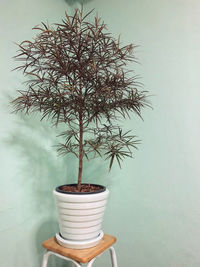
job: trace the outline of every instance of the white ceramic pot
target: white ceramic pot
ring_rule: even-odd
[[[91,243],[91,240],[99,239],[99,236],[101,232],[101,225],[107,200],[110,191],[106,188],[104,192],[78,194],[64,193],[54,190],[53,194],[55,198],[58,214],[59,222],[60,234],[62,238],[71,242]]]

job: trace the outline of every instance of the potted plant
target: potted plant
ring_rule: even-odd
[[[59,154],[64,155],[71,152],[78,160],[78,175],[76,184],[58,186],[54,191],[59,217],[60,235],[56,236],[60,243],[69,247],[83,248],[96,245],[102,237],[101,224],[106,202],[109,192],[104,186],[93,183],[87,185],[82,181],[83,159],[90,160],[98,156],[109,160],[109,170],[111,168],[115,159],[121,168],[121,161],[127,157],[132,157],[131,149],[136,147],[138,140],[129,132],[124,132],[118,124],[119,120],[128,118],[131,111],[141,116],[141,108],[148,105],[146,98],[146,91],[137,90],[141,86],[136,77],[128,67],[128,63],[136,61],[133,51],[135,47],[131,44],[121,47],[120,38],[116,39],[107,32],[106,25],[96,15],[93,22],[88,22],[88,17],[92,11],[86,14],[81,10],[76,9],[72,16],[67,14],[60,24],[55,24],[53,28],[44,23],[32,29],[40,31],[32,41],[27,40],[18,45],[19,52],[15,59],[21,63],[16,69],[22,71],[27,77],[25,90],[18,90],[19,96],[11,102],[16,112],[22,111],[28,114],[34,112],[41,112],[42,119],[49,118],[54,126],[61,124],[66,125],[66,130],[59,135],[64,138],[64,142],[59,144],[57,148]]]

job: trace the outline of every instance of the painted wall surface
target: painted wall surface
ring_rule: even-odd
[[[200,2],[196,0],[133,0],[108,0],[92,0],[85,3],[85,10],[94,8],[107,24],[109,31],[116,35],[120,34],[123,45],[132,42],[139,45],[136,55],[142,65],[133,66],[142,77],[142,81],[150,92],[154,110],[143,111],[144,122],[135,117],[125,123],[126,127],[134,130],[143,142],[135,153],[134,158],[123,163],[121,171],[115,165],[111,173],[107,174],[107,166],[100,160],[85,165],[84,176],[86,181],[92,180],[107,185],[111,192],[108,206],[105,216],[104,231],[117,236],[118,240],[116,247],[119,266],[156,267],[200,267],[200,166],[199,161],[200,141],[200,81],[199,77],[200,63]],[[20,84],[24,79],[20,73],[10,71],[16,66],[12,58],[16,53],[16,48],[13,42],[19,42],[33,37],[32,27],[48,19],[49,23],[59,22],[64,15],[65,10],[72,12],[74,8],[80,6],[79,0],[44,0],[26,1],[0,0],[0,123],[0,167],[1,171],[0,186],[0,267],[39,267],[43,251],[40,243],[55,233],[58,229],[53,198],[51,192],[56,185],[67,182],[71,182],[76,175],[77,162],[70,158],[58,158],[53,147],[60,129],[53,129],[45,122],[41,124],[37,116],[12,115],[9,104],[10,96],[15,96],[15,90],[21,88]],[[107,253],[96,261],[95,266],[109,266]],[[50,266],[64,266],[63,261],[52,259]]]

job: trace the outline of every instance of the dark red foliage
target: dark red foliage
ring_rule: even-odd
[[[61,154],[72,153],[79,158],[79,171],[78,178],[79,190],[81,182],[83,162],[83,157],[89,158],[99,156],[104,156],[110,160],[110,168],[111,168],[115,157],[119,164],[124,157],[131,157],[132,155],[130,148],[135,146],[138,142],[129,132],[123,133],[121,129],[115,122],[120,118],[124,118],[129,117],[129,112],[134,112],[141,117],[141,108],[148,105],[145,91],[139,91],[140,85],[135,75],[127,67],[128,62],[135,62],[135,58],[133,52],[135,47],[132,44],[121,47],[119,38],[117,41],[106,29],[106,25],[96,16],[92,23],[87,20],[88,16],[92,11],[84,15],[82,10],[76,10],[72,17],[67,14],[61,24],[55,24],[53,28],[44,23],[40,26],[37,26],[33,29],[40,32],[33,41],[24,41],[19,45],[19,54],[14,58],[22,63],[15,69],[23,71],[27,78],[25,90],[19,90],[19,95],[13,102],[16,112],[21,111],[28,113],[37,111],[42,113],[42,119],[47,118],[51,119],[53,124],[66,123],[68,129],[60,135],[66,139],[64,143],[58,145],[58,152]]]

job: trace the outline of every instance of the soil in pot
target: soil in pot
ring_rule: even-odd
[[[57,191],[65,193],[79,193],[77,194],[84,193],[97,193],[105,191],[105,187],[100,185],[92,184],[83,184],[81,185],[81,189],[79,190],[78,191],[77,184],[70,184],[68,185],[63,185],[58,187],[57,190]]]

